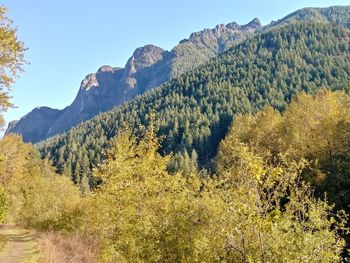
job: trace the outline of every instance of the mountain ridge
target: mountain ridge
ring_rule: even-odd
[[[308,20],[320,22],[328,22],[340,24],[350,29],[350,6],[331,6],[329,7],[306,7],[295,11],[280,19],[276,21],[273,21],[269,24],[264,27],[264,31],[274,27],[292,23],[302,20]]]
[[[282,112],[296,93],[303,92],[314,94],[320,89],[343,90],[349,91],[350,79],[350,68],[348,62],[350,58],[350,30],[341,25],[320,23],[296,23],[260,34],[248,39],[206,63],[126,103],[107,112],[102,113],[62,134],[50,138],[37,144],[42,156],[51,160],[59,173],[70,175],[75,182],[79,183],[82,176],[89,176],[91,186],[96,185],[90,172],[104,160],[106,151],[111,145],[112,139],[125,125],[137,134],[143,133],[149,123],[150,115],[154,112],[154,124],[162,140],[160,153],[174,153],[174,158],[171,163],[171,170],[176,171],[181,163],[193,156],[194,161],[199,167],[211,169],[212,159],[221,140],[237,114],[253,113],[269,105]]]
[[[159,86],[169,80],[197,67],[212,58],[220,54],[258,32],[265,32],[275,28],[301,21],[311,21],[325,23],[337,23],[350,29],[350,6],[333,6],[326,8],[303,8],[265,26],[261,25],[260,21],[256,18],[244,25],[240,25],[235,22],[220,24],[213,28],[192,33],[188,39],[181,40],[178,45],[169,51],[150,44],[136,49],[133,54],[128,60],[124,68],[107,66],[101,66],[96,73],[90,73],[83,79],[77,95],[72,104],[58,112],[52,109],[55,114],[51,114],[46,120],[47,112],[39,113],[36,109],[27,114],[18,121],[10,122],[5,134],[18,133],[22,135],[24,141],[35,143],[59,133],[67,131],[72,127],[101,113],[109,110],[116,106],[120,105],[152,88]]]
[[[191,34],[189,38],[182,40],[172,50],[168,51],[154,45],[150,44],[137,48],[127,61],[124,68],[105,65],[100,67],[97,72],[88,74],[82,81],[76,97],[70,105],[61,110],[44,107],[36,108],[17,121],[13,121],[9,124],[5,134],[18,133],[22,135],[24,141],[34,143],[56,134],[63,132],[80,123],[123,103],[148,90],[161,85],[172,78],[180,75],[200,65],[219,54],[225,51],[233,45],[240,42],[248,35],[262,27],[260,21],[256,18],[245,25],[240,25],[234,22],[225,25],[221,24],[211,29],[206,29]]]

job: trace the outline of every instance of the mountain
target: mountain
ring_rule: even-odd
[[[266,32],[275,28],[302,21],[310,21],[324,23],[336,23],[350,28],[350,6],[336,6],[327,8],[306,8],[298,10],[277,21],[272,22],[263,28],[258,18],[245,25],[239,25],[234,22],[225,25],[221,24],[212,29],[207,29],[191,34],[190,38],[183,40],[169,52],[153,45],[149,45],[136,49],[123,68],[116,68],[108,66],[103,66],[95,73],[87,75],[83,81],[76,97],[71,105],[62,110],[57,110],[44,107],[36,108],[18,121],[11,122],[4,134],[17,133],[22,135],[24,141],[37,142],[56,134],[67,131],[76,124],[89,119],[100,113],[111,109],[154,87],[158,86],[169,80],[197,67],[212,58],[225,51],[230,47],[241,42],[249,36],[253,36],[255,32]]]
[[[184,39],[169,52],[151,44],[136,49],[133,54],[128,60],[124,68],[116,68],[109,66],[101,66],[97,72],[86,76],[81,83],[77,96],[71,105],[62,110],[57,110],[44,107],[36,108],[18,121],[10,123],[5,134],[14,133],[21,134],[25,142],[37,142],[51,136],[68,130],[75,125],[100,113],[104,112],[133,98],[137,95],[160,85],[174,77],[178,76],[202,64],[212,58],[225,51],[232,46],[242,41],[257,30],[262,29],[258,18],[245,25],[239,25],[234,22],[226,25],[222,24],[217,26],[213,29],[207,29],[191,34],[190,39]]]
[[[37,107],[29,113],[20,119],[20,121],[11,121],[8,125],[5,135],[10,132],[18,133],[22,135],[24,140],[31,141],[27,139],[33,138],[33,141],[37,140],[37,139],[45,137],[46,131],[49,130],[54,123],[54,121],[58,119],[61,113],[61,110],[54,109],[47,107]],[[42,129],[38,129],[39,126]]]
[[[281,26],[302,21],[311,21],[321,23],[334,23],[345,26],[345,27],[350,28],[350,6],[333,6],[326,8],[304,8],[296,11],[277,21],[273,21],[268,25],[264,27],[265,31],[271,28],[275,28]]]
[[[111,140],[125,124],[137,133],[141,132],[149,123],[149,116],[154,113],[154,123],[162,139],[162,152],[174,152],[175,156],[169,168],[179,168],[190,154],[203,167],[210,168],[210,162],[217,150],[219,142],[225,135],[235,116],[241,113],[253,113],[267,105],[271,105],[278,110],[283,111],[293,95],[301,91],[313,93],[322,88],[334,90],[342,90],[350,88],[350,31],[342,25],[331,23],[301,21],[274,28],[250,38],[249,38],[201,66],[169,81],[158,88],[153,89],[110,111],[101,114],[75,127],[68,132],[48,139],[38,145],[43,157],[50,158],[60,173],[71,175],[77,184],[86,176],[90,177],[91,186],[95,183],[91,175],[92,168],[100,164],[105,157],[104,153]]]

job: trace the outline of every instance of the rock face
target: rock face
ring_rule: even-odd
[[[46,132],[54,123],[60,115],[61,111],[60,110],[52,109],[48,107],[37,107],[29,113],[23,117],[22,117],[20,121],[14,121],[10,122],[6,131],[10,131],[13,130],[17,133],[22,135],[24,141],[37,141],[44,137],[45,137]],[[19,128],[21,129],[18,132],[17,129]],[[37,128],[40,127],[40,129]]]
[[[109,66],[101,66],[96,73],[88,74],[82,81],[77,96],[71,105],[61,110],[52,109],[47,107],[36,108],[18,121],[11,122],[4,134],[15,133],[22,135],[24,141],[35,143],[54,135],[69,130],[72,126],[89,119],[100,113],[119,105],[132,98],[162,84],[170,79],[198,66],[243,40],[248,36],[261,29],[261,24],[257,18],[245,25],[239,25],[234,22],[224,25],[219,25],[212,29],[207,29],[191,34],[190,39],[184,39],[169,52],[151,44],[136,49],[133,54],[128,60],[124,68],[116,68]]]

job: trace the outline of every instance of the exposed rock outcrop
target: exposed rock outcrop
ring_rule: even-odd
[[[162,84],[170,79],[198,66],[232,46],[240,42],[255,31],[261,28],[259,20],[255,19],[246,25],[239,25],[234,22],[224,25],[219,25],[212,29],[207,29],[191,34],[190,38],[182,41],[169,52],[151,44],[136,49],[133,54],[128,60],[124,68],[117,68],[106,65],[99,68],[97,72],[89,74],[82,80],[77,96],[71,105],[62,110],[56,110],[45,107],[37,108],[16,122],[11,122],[4,134],[17,133],[22,135],[25,142],[37,142],[51,136],[68,130],[73,126],[98,114],[121,104],[137,95]]]

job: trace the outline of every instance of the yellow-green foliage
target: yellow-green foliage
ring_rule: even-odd
[[[220,196],[225,210],[221,216],[221,223],[226,232],[222,233],[226,240],[227,253],[225,257],[230,262],[338,262],[344,243],[339,234],[345,230],[346,216],[342,213],[334,214],[331,206],[324,202],[313,197],[311,188],[300,180],[299,171],[305,167],[305,162],[292,162],[288,163],[282,162],[278,165],[272,165],[267,163],[259,156],[251,151],[245,144],[235,141],[230,141],[230,136],[222,142],[217,161],[219,177],[213,181],[212,194]]]
[[[101,240],[101,260],[107,262],[337,262],[344,243],[340,235],[345,229],[344,224],[346,217],[343,213],[333,213],[332,207],[313,197],[310,187],[300,181],[300,172],[307,164],[303,161],[297,162],[281,159],[278,165],[266,162],[263,155],[256,154],[245,144],[229,137],[222,142],[217,161],[218,171],[214,176],[203,174],[170,175],[166,170],[166,165],[169,159],[158,154],[158,142],[152,129],[141,138],[136,138],[131,132],[125,131],[118,136],[108,159],[94,174],[102,179],[103,183],[87,202],[86,217],[84,227],[85,231]]]
[[[189,176],[185,178],[178,174],[170,175],[165,171],[169,158],[160,156],[157,152],[158,146],[158,141],[153,132],[149,130],[141,141],[137,140],[130,132],[125,131],[118,136],[115,142],[115,146],[108,161],[95,174],[105,181],[92,198],[88,215],[87,229],[103,239],[103,257],[106,261],[119,262],[185,262],[200,258],[204,258],[205,250],[208,246],[205,243],[201,244],[201,240],[207,242],[206,232],[204,232],[208,215],[206,204],[196,197],[199,186],[199,180],[194,177]]]
[[[27,190],[23,207],[21,210],[18,222],[26,226],[41,230],[60,230],[65,232],[70,231],[76,228],[80,215],[80,194],[78,189],[69,178],[56,175],[49,175],[45,177],[41,176],[36,178],[32,181],[32,186]]]
[[[0,86],[8,88],[14,82],[14,78],[22,69],[23,64],[26,63],[23,57],[25,49],[23,43],[17,38],[16,33],[16,29],[12,26],[13,21],[7,17],[7,10],[4,6],[0,6],[0,39],[2,44],[0,48],[0,51],[2,55],[0,62]],[[0,104],[5,107],[8,102],[2,101],[3,97],[3,93],[1,93],[0,99]]]
[[[329,155],[338,157],[347,154],[348,127],[346,106],[349,98],[342,94],[322,91],[316,98],[306,95],[299,95],[283,115],[270,108],[260,112],[255,116],[248,115],[239,117],[228,135],[221,143],[216,160],[216,174],[200,173],[193,171],[172,174],[166,170],[171,156],[159,155],[159,141],[155,135],[153,125],[139,138],[127,129],[118,135],[106,161],[94,173],[103,183],[89,195],[81,198],[78,189],[65,177],[55,175],[47,161],[41,161],[35,149],[30,145],[23,143],[18,136],[8,136],[0,141],[0,179],[8,196],[11,219],[26,226],[41,230],[77,231],[97,242],[100,249],[100,261],[105,262],[304,262],[339,262],[344,243],[341,235],[347,233],[345,225],[347,217],[343,212],[335,212],[334,207],[314,197],[312,189],[303,179],[305,171],[322,168]],[[319,157],[320,166],[311,157]],[[313,131],[318,139],[310,138]],[[293,123],[288,121],[295,117]]]
[[[0,185],[0,223],[4,222],[5,219],[7,215],[8,208],[8,204],[7,195],[4,188]]]
[[[13,21],[7,17],[7,10],[4,6],[0,6],[0,43],[1,41],[0,50],[1,57],[0,60],[0,127],[2,127],[4,123],[2,112],[9,108],[13,106],[10,101],[10,97],[8,94],[8,90],[14,82],[15,77],[17,77],[18,73],[22,71],[23,64],[25,64],[24,56],[25,48],[23,43],[17,37],[16,30],[13,26]]]
[[[0,165],[0,183],[4,186],[5,190],[8,194],[9,210],[9,221],[14,221],[18,216],[23,206],[26,190],[30,185],[34,177],[37,177],[41,175],[40,160],[39,155],[31,145],[23,143],[20,137],[16,135],[11,135],[3,138],[0,142],[0,154],[1,158]]]
[[[32,145],[23,143],[20,137],[16,135],[10,135],[3,138],[0,142],[0,153],[1,157],[0,166],[0,181],[7,193],[8,201],[9,215],[7,221],[13,223],[18,223],[38,229],[47,230],[59,230],[68,231],[74,228],[79,217],[80,195],[79,191],[68,178],[61,176],[55,175],[51,167],[46,161],[42,161],[37,151]]]
[[[350,203],[350,160],[350,145],[349,141],[350,135],[350,97],[342,92],[333,92],[322,90],[315,96],[302,93],[294,98],[283,114],[268,107],[254,115],[242,115],[237,118],[220,149],[221,166],[229,165],[231,148],[238,142],[246,143],[252,151],[259,154],[266,163],[277,164],[285,159],[289,162],[305,159],[309,162],[303,170],[303,178],[317,186],[317,192],[323,196],[323,191],[327,191],[331,202],[336,203],[338,208],[347,208]]]

